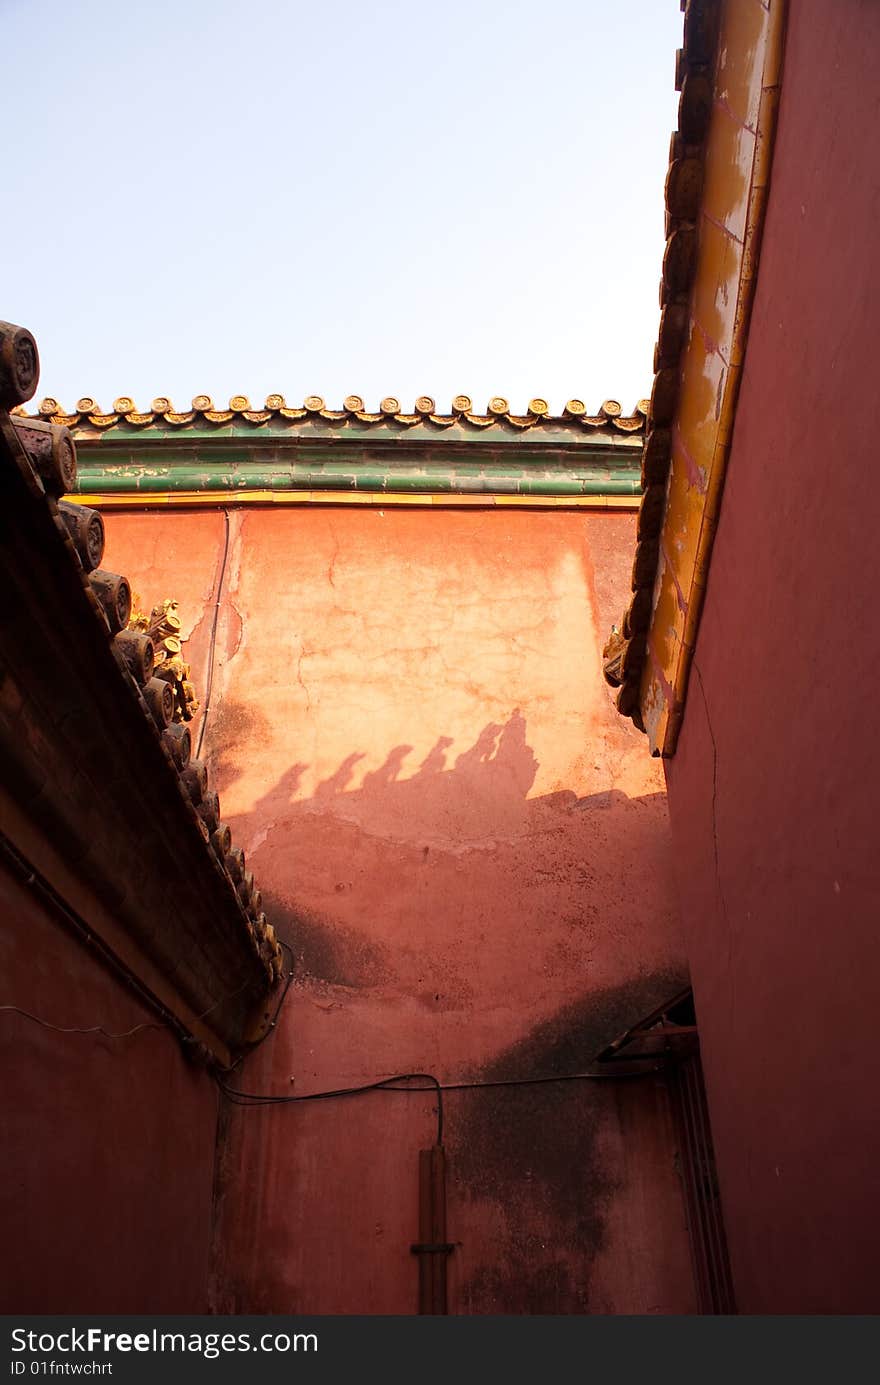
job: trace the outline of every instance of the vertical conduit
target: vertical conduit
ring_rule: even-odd
[[[706,1314],[735,1314],[736,1310],[734,1293],[722,1216],[703,1074],[699,1055],[695,1054],[670,1067],[670,1088],[678,1132],[684,1196],[699,1312]]]
[[[447,1259],[455,1247],[446,1240],[446,1175],[445,1152],[441,1144],[419,1152],[419,1242],[411,1246],[411,1252],[419,1258],[419,1314],[447,1315],[448,1311],[447,1294]]]

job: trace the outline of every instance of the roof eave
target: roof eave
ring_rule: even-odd
[[[606,678],[618,687],[617,709],[647,733],[653,755],[674,755],[682,718],[720,508],[756,280],[780,88],[785,12],[784,0],[749,8],[716,0],[686,0],[683,50],[678,56],[676,86],[682,91],[678,130],[672,138],[666,187],[667,241],[661,285],[661,320],[642,462],[643,499],[640,508],[630,604],[606,650]],[[737,126],[737,140],[730,141],[731,121]]]
[[[145,716],[138,689],[114,660],[105,624],[56,509],[31,466],[8,416],[0,412],[0,576],[4,593],[0,711],[0,830],[117,961],[194,1042],[202,1045],[222,1063],[258,1036],[265,1022],[270,984],[250,940],[246,917],[225,870],[205,840],[204,829],[159,736]]]

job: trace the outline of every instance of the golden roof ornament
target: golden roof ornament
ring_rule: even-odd
[[[155,652],[155,664],[153,676],[171,684],[174,701],[172,722],[189,722],[200,706],[190,679],[190,666],[182,657],[181,621],[178,612],[178,601],[168,598],[152,608],[148,615],[140,609],[139,598],[135,595],[132,601],[132,613],[127,628],[146,633],[152,640]]]

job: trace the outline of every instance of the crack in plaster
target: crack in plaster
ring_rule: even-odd
[[[711,820],[715,879],[720,906],[726,928],[727,958],[728,973],[733,981],[731,969],[732,949],[732,931],[721,877],[717,825],[718,752],[716,739],[710,716],[708,701],[701,671],[695,657],[692,660],[692,666],[697,675],[706,718],[706,723],[712,746],[712,787]]]
[[[302,669],[303,660],[311,655],[302,644],[298,657],[296,671],[297,682],[305,694],[306,698],[306,709],[309,714],[312,710],[312,703],[310,690],[303,678]]]
[[[335,568],[340,552],[340,543],[332,522],[328,520],[331,537],[332,536],[334,548],[327,571],[328,582],[335,591]]]

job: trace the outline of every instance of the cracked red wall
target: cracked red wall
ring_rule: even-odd
[[[447,1081],[525,1077],[578,1070],[610,1038],[676,988],[682,963],[672,902],[663,783],[639,736],[617,717],[601,678],[600,647],[625,591],[635,526],[632,515],[316,508],[231,511],[205,747],[224,810],[265,895],[269,916],[298,951],[300,972],[278,1032],[246,1065],[241,1080],[252,1089],[288,1094],[365,1082],[398,1071],[431,1071]],[[648,1083],[509,1088],[448,1095],[449,1205],[451,1310],[456,1312],[689,1311],[693,1299],[665,1093]],[[433,1097],[381,1094],[352,1101],[232,1113],[226,1128],[214,1291],[216,1305],[241,1311],[411,1312],[416,1306],[417,1152],[434,1138]],[[126,573],[147,603],[173,594],[195,632],[188,648],[201,689],[226,530],[222,512],[108,515],[107,563]]]
[[[876,70],[880,55],[880,11],[875,5],[812,0],[790,7],[778,131],[756,294],[726,483],[682,732],[668,775],[671,814],[737,1301],[744,1313],[876,1312],[880,1306],[875,1253],[880,1230],[877,1003],[879,993],[876,788],[880,775],[873,711],[880,673],[876,587],[878,487],[876,440],[880,418],[874,371],[880,295],[875,265],[880,191]]]

